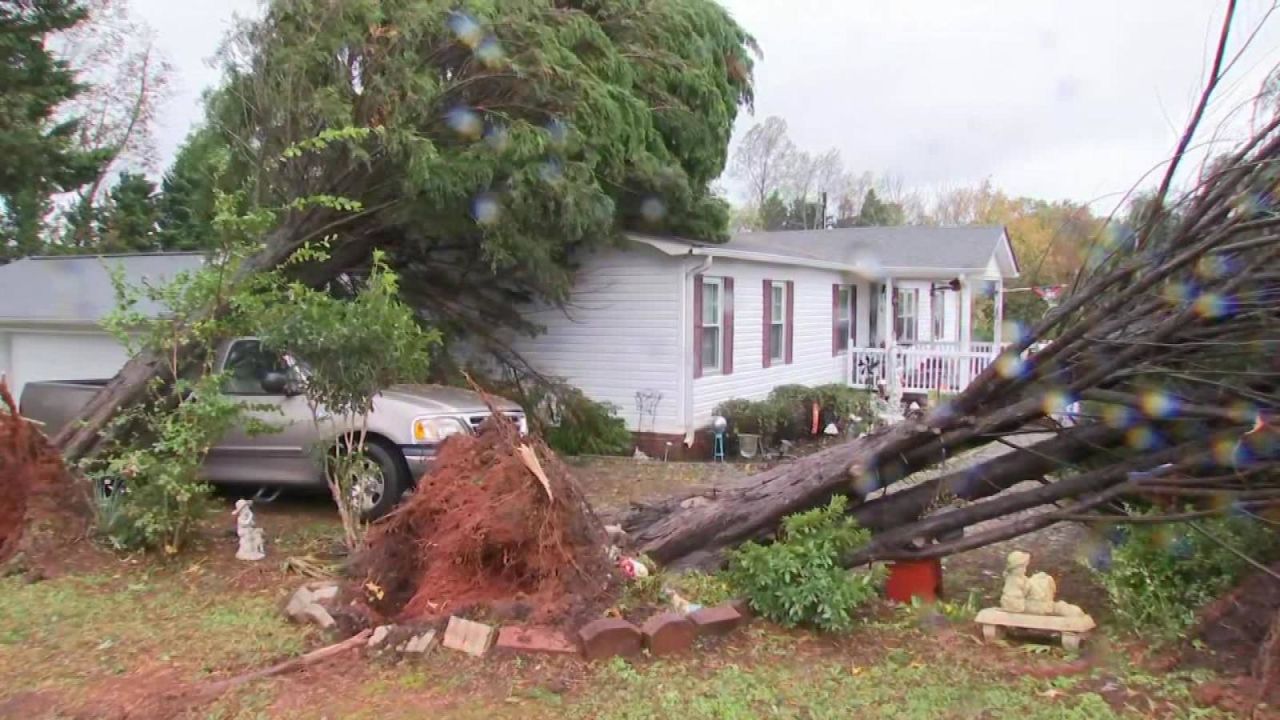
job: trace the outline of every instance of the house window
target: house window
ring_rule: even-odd
[[[724,330],[722,325],[723,281],[718,278],[703,278],[702,283],[702,325],[700,358],[703,371],[719,371],[722,367],[722,334]]]
[[[835,299],[836,308],[835,326],[833,330],[834,348],[837,353],[846,352],[849,347],[852,335],[853,309],[853,297],[854,287],[846,285],[838,286]]]
[[[932,337],[934,341],[942,341],[951,340],[947,336],[946,330],[945,311],[948,294],[945,290],[931,294],[932,305],[931,306],[932,330]]]
[[[918,338],[918,307],[919,289],[898,289],[896,293],[895,314],[895,335],[897,340],[904,342],[916,342]]]
[[[780,363],[785,361],[786,335],[786,284],[778,282],[773,282],[770,289],[769,316],[769,355],[771,363]]]

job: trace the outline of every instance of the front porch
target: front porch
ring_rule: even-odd
[[[847,371],[850,385],[854,387],[875,390],[886,388],[892,372],[899,372],[902,392],[910,394],[926,394],[932,392],[954,394],[962,390],[999,357],[995,343],[975,342],[966,351],[959,344],[939,343],[925,343],[908,346],[898,345],[891,350],[883,348],[854,348],[850,351]]]
[[[932,392],[951,394],[960,392],[993,363],[1008,344],[1003,341],[1004,279],[997,271],[979,275],[891,277],[868,285],[869,301],[861,311],[867,342],[853,344],[846,356],[845,378],[852,387],[886,391],[896,373],[903,393],[925,395]],[[986,323],[975,323],[975,305],[978,298],[991,298]],[[975,324],[986,324],[985,338],[977,339]]]

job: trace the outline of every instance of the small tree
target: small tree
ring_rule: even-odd
[[[112,270],[118,305],[103,324],[131,354],[148,349],[165,358],[175,383],[150,387],[146,401],[115,418],[113,432],[116,441],[101,458],[86,463],[85,469],[98,486],[111,485],[110,497],[99,492],[95,504],[97,529],[116,549],[161,549],[170,554],[180,551],[191,529],[206,512],[209,487],[200,480],[200,469],[210,449],[231,428],[240,424],[251,434],[271,431],[271,425],[248,417],[247,411],[268,409],[264,406],[242,404],[221,392],[225,378],[216,368],[214,351],[218,339],[244,331],[235,314],[195,321],[211,307],[234,301],[235,293],[251,295],[257,291],[252,284],[234,290],[231,280],[243,260],[253,249],[239,238],[258,234],[269,215],[241,216],[229,212],[234,200],[226,198],[216,224],[224,245],[199,271],[182,273],[164,283],[129,285],[118,267]],[[195,345],[206,349],[193,359],[184,356],[181,349]],[[147,305],[160,309],[159,313],[138,309]]]
[[[242,308],[257,319],[257,334],[267,348],[300,359],[305,369],[297,378],[318,429],[327,415],[344,418],[346,428],[335,447],[319,446],[327,482],[340,514],[348,547],[354,549],[362,538],[363,479],[370,476],[369,460],[365,454],[369,416],[379,391],[396,384],[420,380],[428,370],[430,348],[441,341],[439,332],[421,328],[414,311],[399,299],[399,278],[387,265],[383,254],[375,251],[370,270],[353,297],[345,298],[295,282],[282,282],[272,291],[253,298],[254,309]],[[326,248],[306,247],[297,253],[292,262],[319,262],[328,258]]]

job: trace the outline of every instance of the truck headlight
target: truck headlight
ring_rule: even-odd
[[[458,434],[467,434],[470,428],[457,418],[449,417],[422,417],[414,420],[412,426],[412,437],[416,443],[438,443],[450,436]]]

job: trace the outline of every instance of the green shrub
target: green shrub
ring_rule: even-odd
[[[794,441],[811,436],[812,407],[815,402],[819,405],[822,425],[834,421],[843,431],[851,426],[855,433],[867,428],[873,415],[870,393],[839,384],[830,384],[813,387],[791,384],[776,387],[765,400],[734,399],[723,402],[713,412],[728,419],[730,433],[734,435],[745,433],[761,435],[769,442],[784,440]]]
[[[570,455],[624,455],[632,449],[632,437],[626,426],[625,420],[617,415],[618,408],[611,404],[592,401],[575,387],[559,390],[556,397],[559,410],[559,422],[549,428],[546,432],[546,440],[549,446],[561,454]]]
[[[730,554],[727,578],[735,590],[748,599],[752,607],[766,617],[788,627],[805,624],[825,630],[842,630],[852,626],[852,611],[876,596],[884,574],[879,567],[868,572],[851,572],[840,566],[840,557],[870,541],[871,534],[844,515],[848,499],[835,495],[827,506],[786,517],[779,540],[766,546],[750,541]]]
[[[1197,611],[1236,584],[1253,567],[1238,555],[1223,547],[1223,543],[1259,561],[1270,560],[1280,549],[1280,540],[1274,531],[1257,522],[1242,518],[1231,517],[1197,521],[1198,527],[1223,542],[1218,542],[1188,524],[1164,525],[1135,525],[1124,528],[1120,543],[1112,550],[1109,568],[1094,571],[1100,583],[1109,595],[1116,617],[1131,629],[1167,642],[1177,639],[1194,623]]]

